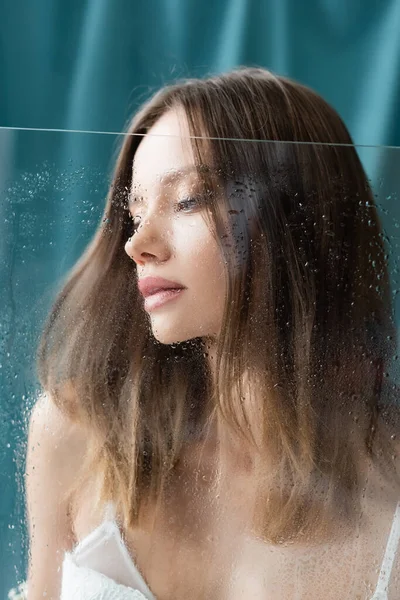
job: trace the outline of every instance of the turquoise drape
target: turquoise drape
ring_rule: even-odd
[[[400,3],[396,0],[365,0],[356,4],[343,0],[221,0],[210,3],[193,0],[148,0],[144,2],[129,0],[69,0],[68,4],[58,0],[0,2],[0,125],[119,131],[141,96],[145,98],[152,89],[177,76],[196,75],[228,69],[239,64],[259,64],[298,79],[319,91],[340,111],[357,144],[398,144],[400,136],[399,107],[400,81]]]

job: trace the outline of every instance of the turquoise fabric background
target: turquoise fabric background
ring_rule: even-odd
[[[0,123],[8,126],[103,130],[120,130],[140,98],[146,97],[152,89],[176,76],[201,75],[209,71],[218,72],[240,64],[260,64],[281,74],[291,76],[315,88],[336,107],[345,120],[357,144],[397,144],[400,137],[399,106],[400,84],[400,3],[396,0],[366,0],[359,2],[344,0],[217,0],[211,3],[194,0],[148,0],[144,2],[129,0],[69,0],[68,4],[58,0],[0,2],[0,72],[1,76]]]
[[[360,3],[341,0],[216,0],[212,2],[193,0],[12,0],[0,0],[0,127],[0,289],[2,309],[0,331],[0,435],[0,598],[6,597],[6,591],[25,575],[26,543],[23,522],[23,487],[15,472],[23,473],[23,449],[26,400],[35,386],[34,373],[30,370],[40,313],[30,310],[74,261],[95,229],[102,210],[107,177],[118,140],[115,136],[13,131],[12,127],[120,132],[136,107],[161,85],[178,77],[197,76],[224,71],[238,65],[260,65],[309,85],[322,94],[343,115],[356,144],[400,145],[400,0],[364,0]],[[40,190],[37,176],[33,181],[34,202],[22,178],[51,158],[50,169]],[[53,180],[70,169],[82,183],[64,198],[62,187]],[[21,240],[33,245],[27,261],[22,261]],[[96,188],[87,205],[82,201],[85,185]],[[28,233],[26,218],[34,212],[36,219]],[[88,208],[92,218],[82,218]],[[75,173],[85,166],[82,178]]]

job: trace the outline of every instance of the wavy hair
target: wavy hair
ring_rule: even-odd
[[[362,491],[358,457],[365,455],[385,467],[387,474],[396,474],[388,426],[397,431],[392,388],[384,377],[396,348],[386,250],[373,194],[347,128],[334,109],[315,92],[303,85],[260,68],[239,68],[218,76],[180,81],[163,88],[141,107],[130,122],[118,156],[101,224],[86,250],[67,277],[48,318],[38,350],[38,372],[43,388],[62,411],[88,429],[88,451],[75,487],[95,473],[100,477],[98,503],[113,499],[121,510],[126,528],[139,523],[142,508],[160,499],[184,451],[205,437],[205,425],[213,420],[225,423],[249,451],[259,477],[259,502],[254,527],[267,541],[282,542],[305,536],[321,536],[329,521],[352,518]],[[166,346],[154,339],[136,284],[136,266],[123,250],[131,227],[127,206],[134,156],[140,142],[160,116],[170,110],[183,110],[189,126],[190,139],[207,201],[211,227],[227,263],[227,295],[221,335],[218,340],[216,381],[211,380],[202,338]],[[226,243],[227,226],[234,243]]]

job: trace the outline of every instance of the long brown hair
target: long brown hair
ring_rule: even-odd
[[[361,451],[395,470],[388,443],[378,445],[377,424],[390,403],[384,376],[396,347],[387,264],[381,228],[369,183],[346,127],[334,109],[309,88],[260,68],[240,68],[219,76],[181,81],[163,88],[141,107],[130,123],[118,157],[101,225],[88,247],[68,277],[51,311],[39,348],[38,369],[42,387],[65,413],[88,428],[88,451],[79,486],[85,475],[97,473],[101,480],[98,502],[113,499],[122,510],[126,527],[137,525],[141,509],[149,499],[158,499],[180,456],[209,418],[220,419],[252,446],[261,477],[268,457],[268,486],[260,486],[260,528],[265,539],[278,542],[321,531],[327,515],[321,513],[321,493],[326,511],[351,519],[361,487],[357,458]],[[161,115],[172,109],[184,110],[208,205],[211,225],[227,264],[228,281],[225,313],[217,354],[217,382],[211,382],[202,338],[164,346],[154,339],[136,287],[136,267],[123,250],[131,229],[126,200],[131,186],[133,156],[141,140]],[[226,224],[236,243],[226,243]],[[212,162],[212,174],[201,168]]]

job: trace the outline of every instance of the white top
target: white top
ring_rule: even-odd
[[[62,570],[62,583],[60,600],[156,600],[136,566],[125,545],[115,518],[113,505],[109,503],[106,508],[106,516],[104,521],[78,544],[72,551],[65,554]],[[396,508],[376,588],[371,600],[388,600],[387,591],[395,556],[400,538],[400,501]]]
[[[62,579],[60,600],[155,600],[144,579],[135,564],[126,547],[115,519],[114,507],[111,503],[106,506],[105,519],[99,526],[76,545],[72,552],[65,553],[62,570]]]
[[[376,588],[371,600],[388,600],[387,590],[394,561],[400,538],[400,501],[399,501],[396,508],[385,552],[382,563]]]

